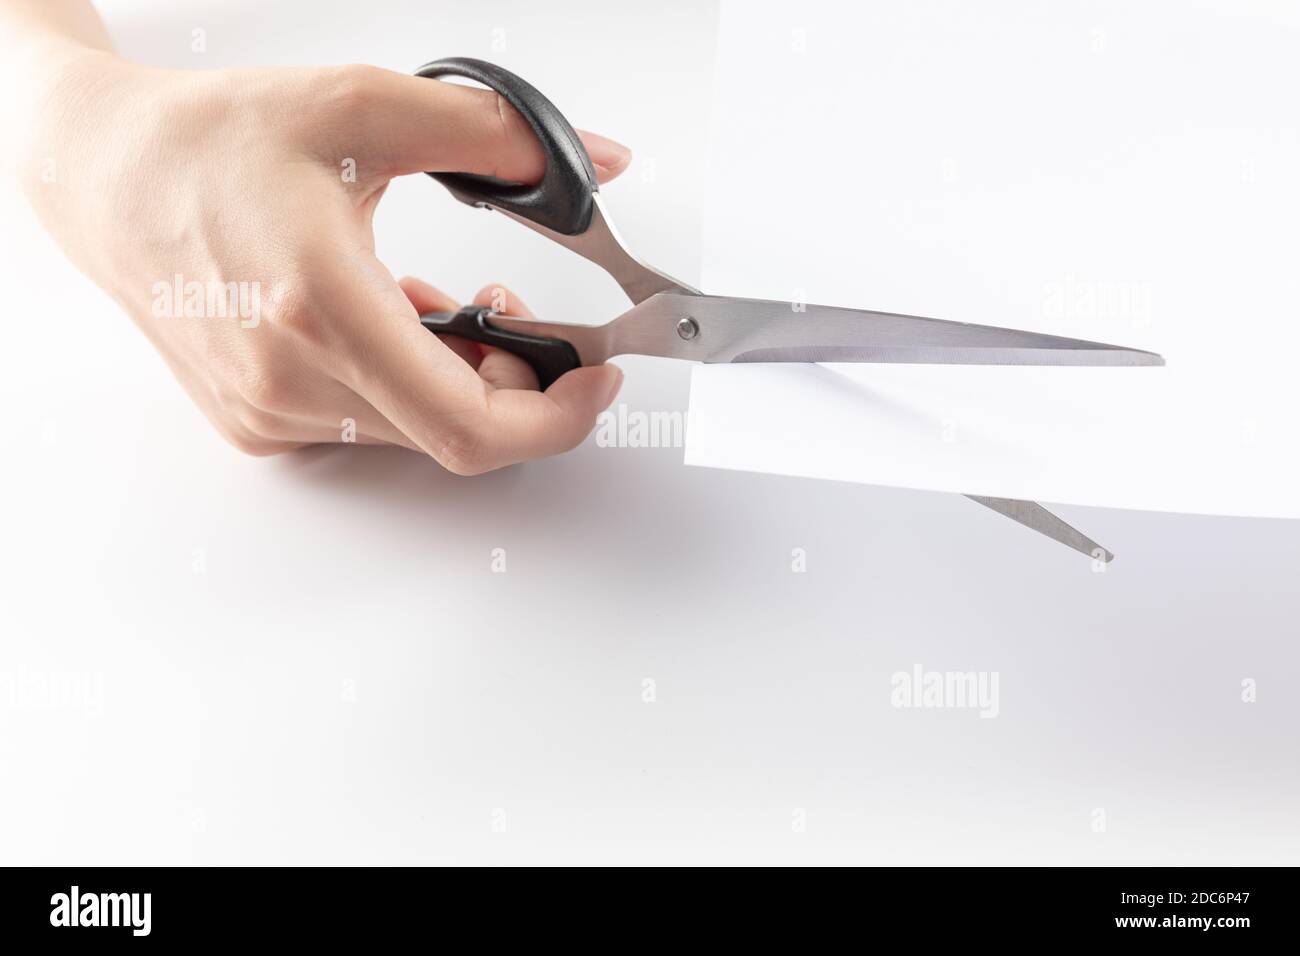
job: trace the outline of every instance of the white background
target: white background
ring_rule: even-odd
[[[7,507],[0,575],[0,860],[17,864],[464,862],[1296,863],[1300,858],[1296,617],[1297,524],[1062,507],[1061,513],[1120,555],[1102,575],[1088,561],[956,496],[685,468],[681,450],[584,447],[569,455],[467,481],[405,451],[340,446],[269,460],[242,459],[212,433],[126,318],[65,266],[22,209],[6,196],[0,275],[8,315],[0,378],[9,431],[0,486]],[[119,48],[142,61],[185,68],[362,60],[406,71],[442,54],[492,57],[532,80],[577,123],[630,143],[637,163],[606,195],[629,242],[649,260],[689,281],[699,279],[701,180],[717,24],[713,8],[510,5],[161,3],[105,3]],[[379,252],[395,273],[416,273],[462,296],[497,280],[515,287],[543,315],[599,322],[622,307],[612,281],[502,219],[460,207],[435,184],[415,176],[391,188],[378,215]],[[890,674],[924,668],[999,672],[1000,715],[891,707]],[[690,369],[668,361],[623,359],[631,410],[684,410]],[[207,29],[208,53],[189,52],[193,28]],[[505,548],[507,573],[491,572],[491,549]],[[1258,702],[1240,701],[1244,678],[1258,681]],[[791,573],[792,549],[807,552],[807,572]]]

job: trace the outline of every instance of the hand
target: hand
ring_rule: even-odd
[[[584,439],[621,384],[621,371],[610,365],[573,370],[541,394],[530,368],[512,355],[430,335],[418,322],[419,311],[454,309],[456,303],[421,281],[397,283],[374,255],[373,213],[391,177],[428,171],[468,171],[526,183],[540,178],[545,160],[532,132],[508,104],[491,92],[361,66],[284,70],[162,71],[129,64],[104,51],[71,55],[58,71],[25,152],[25,187],[42,218],[75,263],[115,298],[155,345],[193,400],[231,444],[254,455],[345,439],[344,420],[354,421],[357,441],[398,444],[427,453],[457,474],[472,474],[569,449]],[[616,143],[585,132],[582,137],[602,182],[624,170],[631,154]],[[52,184],[37,174],[44,157],[57,164]],[[507,309],[521,315],[523,306],[507,295]]]

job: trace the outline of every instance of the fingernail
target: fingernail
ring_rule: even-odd
[[[613,369],[616,374],[612,377],[612,381],[603,407],[608,407],[613,401],[617,395],[621,387],[624,377],[623,372],[620,367],[612,364],[608,366]]]
[[[586,132],[583,137],[590,158],[594,166],[607,173],[612,174],[620,172],[630,163],[631,153],[629,148],[617,142],[597,134]]]

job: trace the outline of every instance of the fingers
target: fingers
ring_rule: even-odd
[[[271,454],[309,444],[327,444],[346,443],[398,445],[419,451],[417,446],[364,400],[340,383],[325,379],[313,381],[303,392],[284,391],[275,402],[261,401],[259,406],[245,400],[229,402],[219,410],[227,437],[240,448],[253,454]]]
[[[311,444],[327,444],[344,443],[395,445],[415,451],[423,451],[415,443],[364,400],[340,384],[332,383],[330,395],[317,401],[315,414],[285,420],[279,425],[280,431],[262,429],[269,437]],[[333,415],[325,414],[327,409],[333,409]]]
[[[524,119],[499,95],[491,91],[373,68],[349,67],[341,81],[350,92],[340,97],[343,129],[360,129],[384,175],[390,176],[424,171],[467,172],[523,183],[539,182],[546,160],[535,134]],[[580,133],[600,182],[607,182],[627,168],[632,156],[627,147],[598,134]]]
[[[495,388],[505,388],[538,390],[539,384],[536,373],[526,361],[503,349],[484,347],[482,361],[478,367],[479,376]],[[491,307],[496,313],[533,319],[533,314],[517,296],[501,286],[486,286],[477,293],[472,304]]]
[[[423,284],[400,287],[389,278],[386,284],[378,278],[386,270],[376,261],[354,260],[362,275],[341,277],[338,294],[329,298],[338,313],[332,323],[348,330],[352,340],[346,355],[340,355],[335,375],[419,448],[453,471],[469,474],[479,470],[477,452],[485,432],[487,385],[440,336],[430,335],[418,322],[418,312],[405,291],[410,288],[421,302],[433,301]]]
[[[488,416],[494,429],[491,442],[480,451],[480,465],[486,470],[517,462],[561,453],[577,446],[593,429],[597,415],[612,402],[622,384],[622,371],[615,366],[607,364],[573,370],[560,378],[544,393],[529,390],[497,389],[488,392]]]
[[[487,394],[489,412],[498,430],[492,450],[504,464],[567,451],[581,442],[594,426],[596,416],[613,401],[622,381],[622,370],[610,365],[577,369],[564,375],[544,393],[539,393],[536,373],[524,360],[506,350],[487,347],[478,373],[492,388]],[[532,318],[533,314],[518,296],[502,286],[485,286],[472,300],[478,305],[488,305],[501,314]]]
[[[603,184],[615,178],[627,169],[631,162],[632,155],[630,149],[620,143],[597,134],[583,130],[577,130],[590,158],[599,183]],[[529,183],[533,180],[522,180]]]
[[[432,312],[451,312],[460,309],[460,304],[440,290],[417,278],[406,277],[399,281],[399,286],[420,315]],[[478,369],[483,357],[483,350],[479,344],[457,336],[438,336],[441,340],[472,368]]]
[[[348,367],[340,371],[348,385],[420,448],[457,474],[476,474],[520,461],[566,451],[581,442],[594,425],[596,415],[612,401],[622,380],[621,370],[609,365],[577,369],[566,374],[545,392],[491,386],[455,355],[437,336],[429,335],[417,321],[417,313],[405,291],[389,278],[387,291],[375,278],[380,265],[375,261],[351,286],[360,292],[336,298],[337,307],[369,319],[347,323],[356,337]],[[500,359],[502,374],[509,376],[507,360]]]
[[[419,314],[438,311],[454,311],[460,308],[460,303],[432,285],[417,278],[407,276],[399,281],[399,285]]]

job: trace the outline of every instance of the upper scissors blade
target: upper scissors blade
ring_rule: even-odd
[[[1146,366],[1164,364],[1163,358],[1155,353],[1119,346],[1025,331],[890,313],[778,301],[660,292],[611,323],[610,355],[628,352],[714,362],[840,362],[1021,365]]]

